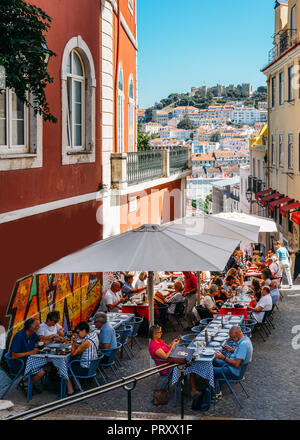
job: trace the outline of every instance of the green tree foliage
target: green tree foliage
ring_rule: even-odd
[[[22,0],[0,0],[0,63],[6,70],[6,86],[14,90],[18,98],[28,106],[32,107],[35,113],[43,114],[44,120],[55,122],[58,120],[51,114],[46,98],[45,89],[48,84],[53,82],[53,78],[49,74],[47,68],[47,61],[45,55],[46,42],[45,33],[50,29],[51,18],[41,9],[35,6],[28,4]],[[50,57],[56,55],[51,50],[47,50]],[[33,102],[29,102],[28,98],[28,94],[32,94]]]
[[[193,123],[189,118],[185,116],[178,124],[177,127],[179,129],[189,130],[193,130],[195,128]]]
[[[210,142],[220,142],[221,136],[220,132],[216,132],[212,134],[210,138]]]
[[[150,138],[146,133],[142,132],[141,125],[140,121],[138,124],[137,143],[137,147],[138,151],[144,151],[150,149]]]

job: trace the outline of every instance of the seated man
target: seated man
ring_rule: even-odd
[[[260,300],[257,303],[255,307],[251,307],[249,306],[248,305],[247,310],[251,311],[250,316],[254,318],[258,323],[262,323],[264,316],[265,312],[267,311],[271,311],[273,306],[272,299],[270,293],[270,288],[266,286],[264,287],[263,287]]]
[[[22,359],[26,365],[27,360],[30,355],[37,354],[39,350],[35,347],[36,343],[40,341],[40,337],[38,336],[37,332],[40,326],[39,320],[33,318],[29,318],[25,323],[23,329],[16,333],[12,341],[10,349],[10,355],[12,359],[8,362],[9,366],[13,373],[16,373],[20,367],[20,363],[15,360]],[[43,368],[38,371],[31,377],[33,387],[46,373],[46,372]],[[28,380],[24,382],[25,388],[24,392],[27,392]]]
[[[127,298],[127,300],[134,296],[136,293],[140,293],[144,291],[145,291],[145,287],[134,289],[133,286],[133,275],[129,274],[125,276],[125,282],[122,288],[122,292],[125,298]]]
[[[108,312],[120,312],[122,308],[122,303],[126,302],[125,301],[125,300],[122,296],[121,291],[121,287],[120,282],[117,281],[113,282],[110,289],[108,289],[104,296],[104,304],[106,305]]]
[[[273,306],[277,304],[280,298],[280,294],[276,280],[272,280],[269,287],[270,289],[270,295],[272,299],[272,302]]]
[[[222,370],[228,379],[236,379],[240,377],[242,367],[252,361],[253,347],[251,341],[248,336],[244,336],[240,327],[236,325],[231,327],[229,333],[230,339],[234,341],[236,345],[233,347],[226,345],[224,347],[224,352],[215,352],[215,358],[213,362],[214,368],[214,375],[215,379],[222,379],[223,377]],[[222,396],[221,392],[217,396],[219,400]]]
[[[226,291],[227,294],[230,294],[232,290],[232,287],[236,285],[236,281],[234,277],[235,276],[230,275],[226,277],[225,282],[223,285],[222,289]]]
[[[94,319],[94,323],[97,329],[100,329],[99,342],[99,348],[108,349],[113,349],[117,348],[117,344],[116,335],[115,331],[107,321],[107,316],[106,314],[102,312],[98,312],[97,314],[96,312]]]
[[[48,314],[45,322],[41,324],[39,329],[37,333],[40,337],[41,341],[47,342],[54,341],[63,341],[64,333],[62,326],[61,327],[58,323],[60,318],[60,313],[57,311],[53,311]]]

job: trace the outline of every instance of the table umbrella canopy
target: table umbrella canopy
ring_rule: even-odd
[[[145,225],[139,228],[97,242],[65,257],[37,271],[36,274],[55,273],[77,273],[119,271],[159,271],[163,270],[170,271],[222,271],[232,253],[241,240],[207,234],[195,233],[194,229],[188,227],[181,229],[172,224],[166,225]]]
[[[268,219],[264,217],[257,216],[234,212],[235,213],[221,213],[213,215],[213,217],[231,220],[246,224],[259,226],[259,232],[277,232],[277,228],[276,223],[272,220]]]
[[[224,238],[229,238],[244,241],[257,242],[260,229],[258,225],[247,224],[237,221],[229,219],[217,217],[203,213],[198,216],[185,217],[174,221],[169,224],[178,229],[185,229],[190,232],[208,234]]]

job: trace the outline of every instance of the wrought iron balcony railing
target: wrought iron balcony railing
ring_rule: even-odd
[[[297,29],[288,29],[281,31],[274,36],[274,44],[273,48],[269,51],[268,56],[268,64],[272,62],[282,55],[285,52],[296,43],[296,41]]]
[[[188,149],[185,147],[181,148],[178,148],[170,150],[170,174],[172,174],[187,170],[189,168],[188,161],[189,163],[189,158]]]
[[[156,150],[154,151],[150,150],[148,151],[143,151],[133,152],[127,153],[127,179],[128,185],[132,185],[157,178],[163,177],[164,173],[163,164],[163,150]]]

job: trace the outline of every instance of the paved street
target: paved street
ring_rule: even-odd
[[[240,410],[233,397],[224,386],[224,398],[205,413],[191,411],[191,398],[186,398],[186,418],[193,417],[208,417],[260,419],[299,419],[300,395],[299,370],[299,359],[300,351],[292,348],[292,328],[300,324],[299,312],[300,302],[300,285],[295,291],[284,290],[284,300],[279,305],[280,310],[276,312],[274,322],[276,328],[264,343],[258,334],[254,334],[252,339],[254,348],[253,362],[247,371],[245,386],[250,395],[250,399],[246,399],[238,385],[235,386],[245,408]],[[113,417],[112,410],[127,411],[127,400],[126,391],[118,390],[100,397],[89,399],[88,404],[82,403],[59,411],[59,417],[82,418],[94,418],[98,416]],[[133,411],[138,413],[136,418],[143,418],[143,414],[157,413],[157,417],[167,418],[171,415],[180,417],[180,406],[173,407],[173,393],[167,406],[156,407],[151,403],[152,393],[161,379],[153,377],[138,383],[133,394]],[[150,367],[150,363],[147,348],[147,340],[140,338],[144,348],[140,351],[135,349],[136,356],[133,361],[124,360],[122,371],[123,377]],[[15,403],[15,410],[10,413],[55,400],[55,394],[49,393],[34,396],[32,400],[28,406],[23,395],[19,390],[15,390],[6,397]],[[162,338],[168,341],[179,334],[169,325],[169,330]],[[0,415],[3,419],[8,413],[3,411]],[[126,417],[125,413],[118,413],[119,417]],[[51,413],[51,418],[55,417],[55,413]]]

